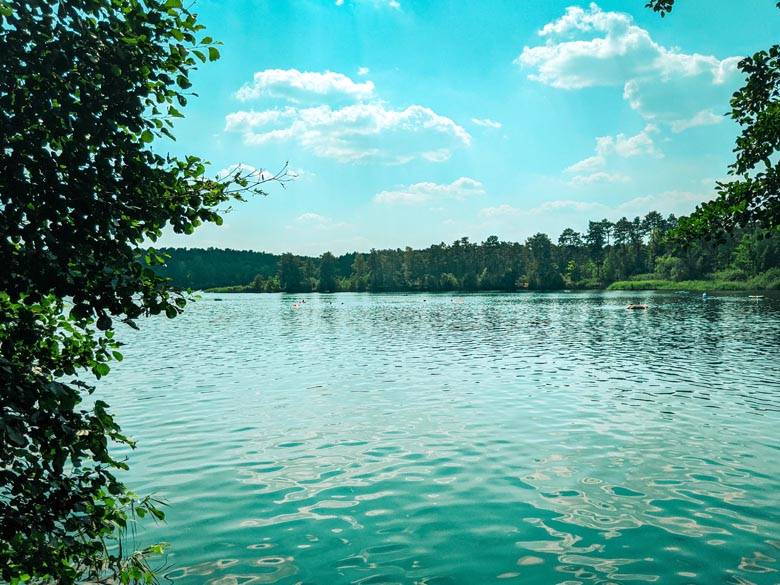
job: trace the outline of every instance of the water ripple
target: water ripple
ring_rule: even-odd
[[[173,541],[167,577],[178,585],[273,583],[398,583],[459,584],[514,581],[533,583],[778,583],[780,564],[779,525],[780,461],[776,439],[780,408],[780,298],[750,303],[742,296],[718,297],[707,303],[683,295],[604,293],[469,295],[456,304],[447,295],[234,295],[217,304],[204,297],[177,320],[151,319],[140,333],[124,332],[126,359],[102,382],[99,392],[113,406],[125,430],[139,441],[128,479],[136,491],[156,493],[171,502],[167,524],[149,528],[143,539]],[[623,308],[630,300],[648,303],[651,309],[637,314]]]

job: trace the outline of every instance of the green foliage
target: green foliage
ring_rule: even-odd
[[[611,284],[607,290],[649,290],[682,291],[695,292],[757,290],[748,282],[713,280],[708,279],[706,280],[688,280],[676,282],[664,280],[620,281]]]
[[[338,290],[337,272],[338,268],[338,263],[335,257],[330,252],[326,252],[320,257],[317,290],[319,292],[334,292]]]
[[[563,288],[596,289],[605,287],[616,281],[660,281],[673,283],[693,279],[748,282],[771,287],[773,281],[757,277],[780,265],[780,233],[754,225],[738,229],[718,242],[702,239],[675,251],[668,245],[668,234],[678,226],[678,220],[671,214],[667,219],[652,210],[643,218],[622,218],[613,224],[606,219],[590,223],[584,236],[570,228],[563,230],[555,245],[546,234],[535,234],[523,244],[504,242],[492,235],[479,245],[462,238],[449,245],[443,243],[417,250],[408,247],[404,249],[371,250],[370,254],[350,253],[337,258],[327,252],[317,259],[289,254],[275,257],[275,268],[266,270],[282,276],[289,292],[332,291],[426,291],[553,290]],[[230,268],[220,275],[223,265],[234,265],[224,259],[250,253],[212,249],[198,251],[198,263],[214,271],[213,278],[225,278]],[[214,292],[277,292],[282,290],[279,277],[258,275],[248,284],[210,289]],[[170,250],[170,263],[177,262],[181,255],[191,257],[191,250]],[[194,265],[183,262],[184,269],[194,271]],[[297,281],[297,288],[289,288]],[[711,281],[706,288],[713,289]]]
[[[279,262],[278,277],[281,290],[292,293],[305,292],[311,292],[311,288],[307,283],[307,279],[304,273],[302,261],[291,253],[283,254]]]
[[[173,138],[171,130],[191,94],[189,76],[196,66],[219,56],[214,40],[200,36],[203,27],[179,0],[53,0],[0,2],[0,264],[0,486],[0,580],[11,583],[43,580],[59,583],[111,579],[124,583],[155,580],[145,558],[162,550],[156,545],[141,551],[126,551],[125,535],[137,517],[164,518],[154,500],[133,495],[114,474],[126,465],[110,456],[110,444],[133,445],[123,434],[102,400],[84,408],[83,397],[93,391],[81,378],[108,374],[111,360],[122,360],[113,331],[119,322],[136,328],[135,319],[148,314],[179,315],[187,299],[149,267],[165,263],[166,255],[140,245],[158,238],[167,224],[180,233],[190,233],[204,222],[222,223],[217,206],[248,193],[261,193],[262,175],[238,170],[222,181],[205,178],[207,162],[191,156],[180,159],[158,155],[150,147],[159,137]]]
[[[685,244],[704,238],[722,239],[739,228],[757,224],[765,228],[780,230],[780,45],[774,45],[741,60],[737,66],[746,76],[746,84],[732,95],[730,116],[742,127],[741,135],[737,137],[735,146],[736,160],[728,167],[732,180],[718,183],[718,198],[699,205],[691,216],[681,219],[675,237]],[[652,0],[645,5],[663,16],[672,11],[675,0]],[[780,9],[780,1],[775,4]]]
[[[161,265],[148,264],[158,275],[169,279],[174,287],[182,289],[202,290],[252,282],[259,274],[265,281],[275,275],[280,255],[245,250],[187,248],[174,249],[161,248],[158,253],[165,255],[165,262]]]
[[[540,290],[561,289],[564,285],[564,281],[553,258],[553,245],[548,236],[542,233],[538,233],[527,240],[525,244],[529,258],[527,276],[529,289]]]
[[[748,285],[751,290],[780,290],[780,267],[775,267],[769,269],[762,273],[756,275],[748,280]]]

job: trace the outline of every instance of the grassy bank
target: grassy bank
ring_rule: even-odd
[[[659,278],[654,278],[653,274],[642,275],[633,280],[616,281],[605,288],[608,290],[625,291],[648,290],[701,292],[714,291],[747,291],[780,290],[780,268],[773,268],[752,277],[747,277],[744,273],[734,270],[713,273],[706,279],[676,281]],[[241,293],[262,292],[255,286],[251,284],[210,288],[205,291],[211,293]],[[569,288],[579,290],[602,289],[604,285],[593,279],[570,284]]]
[[[205,289],[205,293],[237,293],[258,292],[253,286],[249,285],[237,285],[235,286],[217,287]]]
[[[640,290],[690,291],[699,292],[718,290],[728,291],[729,290],[757,290],[747,282],[712,280],[691,280],[678,282],[663,280],[642,280],[638,281],[618,281],[608,286],[607,290],[621,290],[625,291]]]
[[[742,280],[736,280],[719,278],[717,273],[711,279],[674,281],[659,279],[651,279],[620,281],[612,283],[606,290],[656,290],[705,292],[706,291],[746,291],[769,290],[780,290],[780,271],[776,269],[772,269],[756,276]]]

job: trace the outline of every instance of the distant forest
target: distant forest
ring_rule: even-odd
[[[164,266],[154,266],[155,270],[172,280],[175,286],[196,290],[215,289],[225,292],[312,292],[367,291],[372,292],[415,291],[500,291],[605,288],[618,281],[640,282],[708,280],[714,283],[743,283],[745,288],[765,289],[780,288],[780,233],[750,226],[740,229],[721,242],[701,240],[686,248],[674,249],[666,235],[678,224],[675,215],[665,217],[653,210],[643,218],[591,221],[585,234],[566,228],[555,242],[546,234],[538,233],[521,243],[501,241],[493,235],[481,243],[472,243],[467,236],[448,244],[442,242],[423,249],[401,248],[348,253],[337,257],[330,252],[314,257],[223,249],[161,249],[157,251],[169,256]]]

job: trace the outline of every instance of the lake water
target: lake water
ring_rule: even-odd
[[[204,296],[177,319],[146,319],[140,333],[122,331],[125,358],[99,386],[99,396],[110,403],[123,429],[138,441],[126,480],[139,493],[154,492],[168,501],[167,522],[140,534],[141,542],[171,541],[165,575],[177,585],[394,583],[439,585],[499,583],[548,584],[637,583],[776,584],[780,576],[780,299],[651,293],[575,293],[466,295],[240,295]],[[628,302],[647,302],[648,311],[626,311]]]

